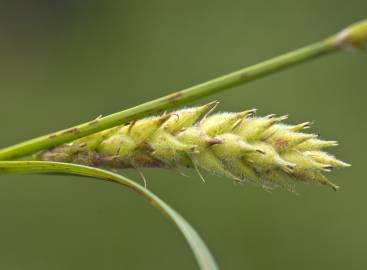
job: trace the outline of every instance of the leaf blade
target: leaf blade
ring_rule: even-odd
[[[69,174],[89,177],[116,183],[128,187],[141,195],[156,208],[162,212],[167,217],[178,227],[186,239],[194,255],[201,270],[215,270],[219,269],[210,252],[206,245],[199,235],[187,221],[171,207],[154,194],[137,183],[125,177],[115,173],[97,168],[74,164],[54,162],[34,161],[0,161],[0,174],[19,173],[56,173]]]

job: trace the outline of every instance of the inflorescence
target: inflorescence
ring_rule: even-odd
[[[118,169],[151,167],[155,168],[178,169],[184,167],[193,168],[205,171],[232,179],[237,182],[250,182],[266,188],[281,186],[294,191],[294,180],[317,183],[328,186],[337,191],[338,186],[328,180],[323,173],[328,172],[334,168],[350,167],[350,165],[337,159],[322,149],[337,145],[336,141],[321,140],[318,135],[301,132],[311,126],[309,122],[296,125],[287,125],[282,123],[288,116],[277,116],[273,114],[262,117],[256,117],[254,109],[236,113],[226,112],[210,114],[218,102],[212,102],[203,106],[183,109],[161,115],[144,118],[125,125],[112,128],[36,154],[36,159],[43,160],[76,163],[92,166]]]

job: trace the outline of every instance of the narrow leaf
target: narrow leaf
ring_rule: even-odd
[[[180,230],[189,244],[201,270],[215,270],[219,269],[206,245],[195,230],[193,228],[184,218],[163,201],[147,189],[133,181],[121,175],[104,170],[96,168],[73,164],[54,162],[32,161],[0,161],[0,174],[17,173],[56,173],[77,175],[90,177],[123,185],[133,190],[144,197],[152,205],[172,221]]]

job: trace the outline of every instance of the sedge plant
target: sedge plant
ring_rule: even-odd
[[[189,244],[197,260],[200,269],[206,270],[219,269],[209,250],[191,225],[168,205],[146,188],[131,180],[109,169],[117,169],[150,167],[166,169],[195,168],[199,173],[203,170],[229,178],[239,183],[249,182],[267,189],[280,186],[293,191],[295,181],[313,182],[328,186],[335,190],[339,187],[327,179],[324,173],[336,168],[343,168],[351,165],[337,159],[324,151],[325,148],[337,145],[336,141],[324,140],[313,134],[304,132],[309,126],[309,122],[293,125],[283,123],[287,116],[268,115],[261,117],[256,116],[254,109],[237,112],[212,113],[218,102],[213,102],[201,106],[166,111],[198,99],[265,76],[318,57],[346,49],[363,49],[367,43],[367,19],[350,26],[330,37],[302,48],[209,81],[105,117],[98,118],[83,124],[17,144],[0,150],[0,173],[59,173],[85,176],[121,184],[140,194],[172,221],[182,232]]]

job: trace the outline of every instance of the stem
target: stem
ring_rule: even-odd
[[[229,89],[235,86],[249,82],[292,66],[338,50],[345,47],[360,47],[367,43],[367,20],[355,24],[345,29],[339,33],[321,41],[257,64],[234,72],[186,89],[142,104],[129,109],[64,130],[40,137],[12,146],[0,150],[0,160],[12,159],[31,154],[37,151],[50,148],[100,131],[138,119],[147,115],[178,106],[221,91]]]

